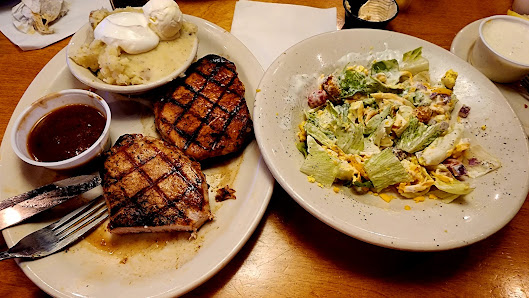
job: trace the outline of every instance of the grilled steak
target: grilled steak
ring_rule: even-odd
[[[177,148],[159,139],[138,134],[127,134],[120,137],[115,144],[105,155],[104,167],[101,171],[103,190],[110,214],[109,231],[117,234],[143,232],[172,231],[195,231],[206,221],[212,217],[210,212],[208,188],[205,177],[201,170],[200,164],[188,157]]]
[[[155,121],[156,127],[163,139],[173,144],[190,156],[198,160],[224,155],[240,150],[252,135],[252,123],[244,95],[245,87],[238,77],[234,63],[222,57],[215,55],[207,55],[191,65],[186,72],[186,77],[178,79],[168,95],[155,105]]]

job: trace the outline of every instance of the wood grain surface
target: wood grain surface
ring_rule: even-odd
[[[425,253],[404,252],[382,248],[361,242],[338,232],[324,224],[308,213],[296,203],[276,184],[270,204],[258,228],[243,248],[225,268],[198,288],[190,292],[187,296],[255,297],[304,297],[308,296],[333,297],[349,296],[362,297],[386,297],[395,296],[420,297],[529,297],[529,202],[525,203],[520,211],[509,224],[491,237],[470,246],[443,252]],[[448,50],[455,35],[466,25],[478,19],[497,14],[505,14],[511,5],[511,0],[484,1],[480,0],[413,0],[411,6],[390,23],[387,29],[411,35],[429,41]],[[56,53],[66,46],[69,38],[40,50],[23,52],[10,42],[5,36],[0,34],[0,136],[3,136],[11,115],[19,100],[36,75]],[[0,297],[40,297],[46,295],[23,274],[13,259],[0,262]],[[229,31],[236,1],[179,0],[179,4],[183,12],[212,22]],[[342,1],[334,0],[286,0],[282,1],[264,1],[305,5],[322,8],[337,7],[337,29],[343,26],[344,11]],[[0,251],[8,248],[0,236]]]

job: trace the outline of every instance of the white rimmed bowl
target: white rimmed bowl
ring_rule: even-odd
[[[189,66],[194,60],[196,56],[198,48],[198,38],[196,38],[190,53],[185,62],[168,75],[160,79],[143,84],[122,86],[120,85],[115,85],[106,83],[95,76],[90,70],[79,65],[70,58],[71,54],[82,46],[92,35],[90,31],[92,30],[90,24],[86,24],[73,35],[67,47],[66,56],[66,60],[70,71],[79,81],[88,86],[99,90],[123,94],[140,94],[161,86],[171,81],[179,76],[186,71]]]
[[[290,196],[306,210],[325,223],[339,231],[366,242],[389,248],[414,251],[437,251],[466,246],[486,238],[505,226],[519,211],[526,198],[529,188],[529,150],[527,141],[519,120],[505,98],[491,81],[469,64],[436,45],[414,37],[390,31],[369,29],[352,29],[326,33],[307,39],[288,49],[268,68],[259,84],[253,115],[255,133],[262,155],[274,177]],[[307,97],[317,86],[321,74],[328,74],[349,64],[369,65],[372,60],[401,59],[401,54],[422,46],[422,55],[430,61],[430,79],[437,83],[449,68],[459,73],[454,91],[461,105],[466,104],[472,109],[465,125],[478,144],[502,162],[502,168],[473,180],[474,191],[464,198],[449,204],[429,199],[420,203],[404,199],[395,199],[388,203],[372,194],[359,195],[344,187],[336,194],[332,188],[322,188],[308,181],[307,176],[299,171],[304,159],[296,146],[298,126],[303,119],[303,112],[308,108]]]
[[[11,135],[11,141],[12,147],[16,155],[25,162],[31,165],[36,166],[43,167],[54,170],[71,170],[87,164],[96,158],[105,150],[109,148],[110,143],[109,136],[109,131],[111,120],[111,112],[109,107],[105,100],[98,95],[90,91],[78,89],[69,89],[46,95],[34,102],[19,115],[14,124]],[[34,160],[28,151],[27,144],[28,136],[35,124],[44,116],[54,110],[72,104],[85,104],[96,108],[106,117],[106,121],[104,129],[102,133],[95,143],[86,150],[78,155],[65,160],[53,162],[43,162]]]
[[[509,83],[517,81],[529,74],[529,64],[514,60],[513,58],[502,53],[507,51],[500,51],[496,45],[490,43],[484,35],[484,27],[489,26],[493,23],[501,20],[520,25],[520,28],[525,28],[525,33],[529,33],[529,21],[517,17],[505,15],[495,15],[482,20],[479,27],[479,35],[470,53],[470,63],[491,80],[500,83]],[[503,42],[501,44],[506,47],[515,46],[515,42],[519,40],[524,40],[529,41],[527,34],[522,34],[523,36],[515,36],[507,30],[502,35]],[[529,49],[526,49],[526,55],[529,55]]]

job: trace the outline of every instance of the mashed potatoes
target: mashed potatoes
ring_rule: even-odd
[[[81,46],[78,50],[73,52],[70,57],[73,61],[82,66],[91,70],[100,79],[106,83],[116,85],[137,85],[155,81],[168,75],[181,67],[191,54],[195,43],[197,39],[197,28],[194,24],[183,22],[179,37],[172,40],[161,40],[155,48],[147,52],[139,54],[128,54],[119,47],[107,45],[100,40],[94,39],[93,30],[108,15],[120,12],[141,12],[141,8],[128,8],[122,9],[117,9],[111,12],[104,9],[95,11],[90,14],[90,22],[92,29],[87,43]]]

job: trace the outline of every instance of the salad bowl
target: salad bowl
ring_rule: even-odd
[[[296,202],[313,215],[330,226],[348,235],[372,244],[395,249],[415,251],[434,251],[451,249],[471,244],[490,236],[508,223],[521,208],[528,190],[529,156],[528,146],[519,120],[497,87],[484,76],[467,63],[438,46],[417,38],[398,33],[369,29],[353,29],[322,34],[303,41],[289,49],[269,67],[259,85],[254,112],[254,124],[257,141],[267,165],[278,182]],[[501,163],[501,167],[485,175],[468,181],[473,191],[448,204],[438,199],[412,200],[395,194],[396,199],[384,200],[374,192],[358,193],[351,188],[339,185],[326,187],[300,171],[305,158],[297,147],[299,127],[308,108],[307,98],[312,91],[316,89],[326,75],[350,65],[368,66],[374,61],[395,59],[402,63],[403,54],[417,48],[422,48],[422,55],[429,63],[429,75],[432,82],[439,82],[448,70],[458,73],[457,83],[452,89],[458,100],[454,112],[453,120],[457,120],[457,112],[462,105],[471,106],[471,112],[464,122],[465,129],[472,139]]]

